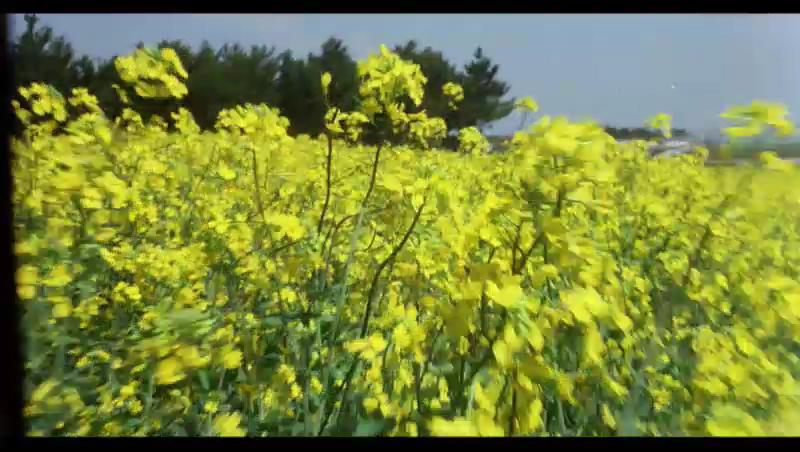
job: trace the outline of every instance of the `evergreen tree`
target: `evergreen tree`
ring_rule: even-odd
[[[461,79],[461,83],[464,89],[464,98],[456,115],[453,126],[460,128],[476,126],[480,129],[486,128],[489,123],[505,117],[510,114],[513,109],[513,100],[502,100],[510,89],[509,85],[497,78],[499,66],[495,64],[484,54],[479,46],[474,53],[473,60],[464,67],[464,72]]]

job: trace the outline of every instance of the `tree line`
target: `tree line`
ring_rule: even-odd
[[[638,139],[647,140],[659,138],[662,134],[660,131],[641,127],[628,128],[624,127],[605,126],[605,131],[616,139],[621,140],[631,140]],[[674,128],[672,130],[672,136],[677,139],[688,137],[688,132],[686,129]]]
[[[188,95],[180,100],[157,101],[130,96],[130,106],[146,120],[155,115],[166,117],[180,106],[188,109],[202,128],[212,129],[220,110],[246,103],[265,103],[277,108],[291,121],[290,133],[316,136],[322,132],[326,109],[320,83],[321,74],[328,71],[332,76],[328,97],[332,105],[346,111],[355,110],[359,101],[357,66],[346,45],[339,39],[331,37],[322,44],[318,52],[298,57],[289,50],[278,52],[274,46],[252,46],[248,49],[238,44],[226,44],[216,49],[206,40],[196,50],[180,40],[163,40],[155,44],[157,48],[170,47],[176,51],[189,75],[187,83]],[[428,79],[421,107],[407,105],[408,111],[425,110],[429,117],[442,117],[452,132],[473,125],[484,132],[489,124],[510,114],[515,100],[506,98],[511,86],[498,77],[499,68],[478,46],[469,62],[461,67],[454,65],[441,52],[430,47],[421,48],[414,39],[391,49],[402,57],[419,65]],[[57,36],[50,26],[41,26],[37,15],[25,15],[26,28],[13,43],[11,51],[16,86],[26,86],[34,82],[48,83],[66,95],[74,87],[85,87],[97,97],[106,115],[117,117],[124,107],[112,85],[123,85],[114,66],[115,57],[95,60],[85,55],[79,56],[63,36]],[[606,126],[606,132],[618,139],[648,139],[657,137],[660,132],[640,127],[632,128]],[[458,83],[464,88],[464,98],[455,110],[450,108],[441,87],[448,82]],[[442,143],[447,147],[455,147],[455,137],[451,135]],[[674,129],[674,137],[686,137],[686,130]]]
[[[145,120],[154,115],[165,117],[179,107],[188,108],[201,128],[212,129],[220,110],[244,103],[265,103],[279,108],[282,114],[290,120],[292,134],[318,135],[322,132],[326,108],[320,82],[321,73],[328,72],[333,76],[328,95],[331,104],[346,111],[355,109],[359,100],[357,66],[346,45],[339,39],[332,37],[322,44],[318,52],[302,56],[295,55],[289,50],[278,52],[274,46],[259,45],[246,48],[238,44],[226,44],[218,48],[204,41],[197,50],[179,40],[161,40],[155,47],[172,47],[181,59],[188,74],[188,95],[179,100],[157,101],[130,96],[131,107],[140,113]],[[478,46],[469,62],[462,67],[452,64],[441,52],[429,47],[421,48],[416,41],[412,40],[393,48],[401,57],[419,64],[428,81],[423,105],[413,110],[425,110],[429,116],[443,117],[451,131],[471,126],[483,129],[492,122],[507,116],[513,109],[513,99],[505,98],[511,87],[498,77],[499,68]],[[76,87],[85,87],[97,97],[106,114],[115,118],[124,108],[112,85],[123,85],[114,66],[115,56],[105,60],[95,60],[85,55],[79,56],[63,36],[56,36],[51,27],[40,25],[36,15],[25,15],[26,28],[13,43],[12,50],[16,86],[26,86],[36,81],[50,84],[64,94]],[[456,82],[464,88],[464,99],[457,110],[450,109],[442,88],[446,82]]]

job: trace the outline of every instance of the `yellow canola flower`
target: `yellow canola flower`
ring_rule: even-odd
[[[483,412],[479,412],[476,416],[476,422],[479,436],[484,437],[501,437],[505,435],[504,429],[496,423],[493,417]]]
[[[609,307],[607,303],[603,301],[600,295],[595,289],[591,288],[578,288],[563,292],[561,295],[561,300],[564,305],[574,317],[577,320],[582,324],[589,325],[593,323],[593,318],[603,318],[607,316],[609,312]]]
[[[50,379],[42,383],[31,393],[31,397],[30,399],[32,403],[36,403],[44,401],[45,397],[47,397],[53,389],[54,389],[60,384],[55,380]]]
[[[278,226],[282,234],[284,234],[291,240],[296,240],[302,237],[306,232],[304,227],[296,216],[284,214],[265,214],[267,223]]]
[[[218,411],[218,407],[219,405],[216,401],[210,400],[204,403],[203,407],[203,411],[210,414],[214,414]]]
[[[672,138],[671,130],[672,131],[671,123],[672,119],[671,115],[664,113],[660,113],[649,119],[646,123],[647,126],[654,129],[660,130],[665,138]]]
[[[324,96],[328,94],[328,90],[332,80],[332,75],[328,72],[324,72],[321,76],[321,85],[323,92]]]
[[[452,420],[447,420],[440,417],[436,417],[431,420],[429,428],[433,436],[456,437],[473,437],[478,436],[478,429],[473,422],[465,418],[456,418]]]
[[[57,303],[54,306],[52,312],[53,317],[59,319],[68,317],[72,314],[73,310],[72,304],[69,300],[65,300],[65,301]]]
[[[72,276],[65,264],[58,264],[51,270],[47,278],[43,280],[44,285],[56,288],[60,287],[64,287],[72,281]]]
[[[212,423],[214,429],[217,434],[222,437],[242,437],[246,436],[246,432],[240,427],[241,421],[241,415],[238,413],[225,414],[221,414],[215,417]]]
[[[200,368],[206,366],[210,362],[211,356],[202,356],[199,349],[195,346],[182,346],[176,353],[177,355],[186,366],[192,368]]]
[[[728,405],[718,405],[713,407],[711,417],[706,424],[706,429],[711,436],[764,436],[765,433],[758,421],[749,414],[734,406]]]
[[[16,281],[18,285],[36,285],[38,281],[38,267],[28,264],[19,267],[16,274]]]
[[[236,178],[236,172],[224,163],[226,162],[220,162],[218,169],[218,173],[221,178],[227,181],[230,181]]]
[[[612,429],[612,430],[616,428],[616,421],[608,405],[604,403],[601,406],[601,414],[603,421],[608,427]]]
[[[226,352],[223,356],[223,366],[227,369],[235,369],[240,367],[242,362],[242,352],[237,350],[231,350]]]
[[[559,395],[562,399],[567,401],[571,404],[576,404],[577,402],[574,396],[574,383],[572,379],[568,376],[564,374],[559,374],[557,378],[557,388]]]
[[[594,365],[601,365],[606,347],[603,341],[603,338],[596,328],[590,328],[586,333],[584,337],[584,345],[583,350],[585,358],[588,362]]]
[[[511,367],[513,362],[513,352],[509,346],[504,340],[498,340],[493,344],[492,348],[495,358],[497,362],[501,367],[506,369]]]
[[[541,352],[544,346],[544,337],[538,325],[533,322],[527,329],[526,339],[531,346],[536,352]]]
[[[156,383],[160,385],[167,385],[175,383],[184,379],[186,375],[184,371],[184,367],[180,360],[174,357],[170,357],[160,361],[156,367],[155,374]]]
[[[515,107],[519,109],[526,110],[530,112],[534,112],[538,111],[539,107],[535,100],[531,96],[526,96],[526,97],[519,99],[515,103]]]
[[[442,90],[443,94],[448,98],[448,106],[452,109],[456,109],[458,103],[464,99],[464,91],[462,86],[452,82],[448,82],[443,85]]]
[[[487,295],[498,304],[506,308],[510,308],[518,302],[524,297],[524,293],[521,287],[517,284],[511,284],[505,285],[500,290],[494,282],[490,281],[487,284]]]
[[[345,349],[351,353],[356,353],[360,355],[362,359],[369,361],[373,359],[387,347],[387,341],[378,333],[373,333],[369,338],[363,339],[357,339],[350,341],[345,344]]]

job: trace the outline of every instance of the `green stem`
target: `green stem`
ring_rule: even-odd
[[[350,247],[343,271],[341,286],[338,294],[336,316],[334,322],[333,332],[329,341],[327,358],[328,366],[323,369],[323,379],[329,391],[331,386],[330,377],[333,364],[333,351],[336,339],[338,338],[339,330],[342,319],[344,308],[344,302],[347,290],[347,280],[350,266],[352,263],[356,247],[356,243],[359,235],[367,203],[374,187],[379,159],[382,147],[380,144],[376,151],[375,157],[372,168],[371,178],[368,189],[362,201],[360,209],[357,218],[355,228],[352,233],[350,239]]]
[[[326,134],[328,146],[327,147],[326,170],[326,192],[325,199],[318,223],[317,232],[319,235],[322,229],[323,223],[330,199],[331,191],[331,181],[332,159],[332,155],[333,139],[330,133]]]
[[[310,367],[311,369],[310,360],[310,341],[306,339],[305,356],[304,355],[305,368],[304,401],[304,436],[310,435],[312,431],[312,427],[310,411],[310,380],[311,374]]]
[[[511,383],[511,412],[509,418],[508,425],[509,437],[514,435],[515,424],[517,405],[517,393],[513,386],[513,383]]]
[[[367,304],[361,330],[360,336],[364,338],[367,332],[369,323],[372,305],[377,294],[377,289],[380,276],[386,265],[396,257],[408,240],[418,221],[425,206],[425,201],[423,201],[416,213],[411,225],[398,245],[394,249],[387,258],[380,263],[374,276],[372,282],[367,299]]]
[[[251,146],[252,159],[253,169],[253,174],[255,186],[254,194],[257,206],[261,215],[263,221],[264,218],[264,210],[261,198],[260,191],[260,186],[258,177],[257,166],[257,160],[255,147]]]

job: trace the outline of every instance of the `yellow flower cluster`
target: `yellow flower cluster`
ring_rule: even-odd
[[[766,127],[770,127],[783,136],[790,135],[795,131],[795,125],[787,118],[788,112],[785,106],[775,103],[756,100],[752,102],[750,106],[740,106],[732,107],[722,114],[722,117],[740,123],[740,125],[726,128],[725,133],[731,137],[746,137],[758,135],[764,131]]]
[[[476,127],[468,127],[460,130],[458,138],[459,144],[459,151],[463,153],[475,155],[485,153],[490,149],[490,144],[488,141],[480,132]]]
[[[145,98],[183,98],[189,91],[180,79],[186,79],[188,75],[174,49],[164,48],[159,51],[148,49],[139,49],[131,55],[120,57],[115,60],[115,66],[122,80],[127,83],[133,85],[136,94]]]
[[[448,106],[452,109],[457,109],[457,104],[464,99],[464,92],[463,87],[455,83],[451,82],[448,82],[443,85],[442,90],[443,94],[448,98]]]

